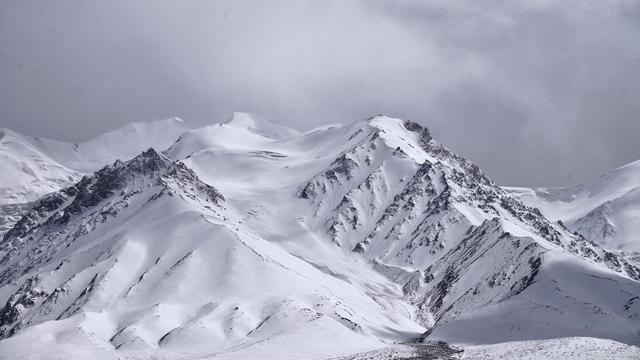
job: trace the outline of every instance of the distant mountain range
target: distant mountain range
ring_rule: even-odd
[[[640,251],[640,161],[636,161],[582,184],[565,188],[538,188],[534,189],[514,188],[506,189],[527,204],[539,208],[547,218],[564,222],[571,229],[577,231],[586,237],[609,249],[617,250]]]

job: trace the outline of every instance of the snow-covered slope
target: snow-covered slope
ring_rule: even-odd
[[[174,118],[165,120],[131,124],[81,143],[70,143],[23,135],[7,129],[0,129],[0,161],[3,170],[0,174],[0,205],[23,203],[35,200],[42,195],[55,191],[78,180],[83,174],[92,172],[118,159],[129,159],[149,147],[166,148],[182,133],[187,130],[182,120]]]
[[[80,173],[61,164],[46,153],[45,148],[64,148],[72,145],[55,141],[28,137],[7,129],[0,129],[0,160],[2,167],[0,174],[0,204],[22,203],[34,200],[47,193],[58,190],[63,186],[79,179]]]
[[[238,112],[235,112],[228,121],[221,123],[227,125],[242,129],[259,135],[263,137],[274,139],[281,139],[288,138],[300,135],[300,132],[288,127],[274,123],[266,119],[254,114]]]
[[[130,159],[149,147],[164,149],[174,142],[188,128],[182,119],[174,117],[169,119],[145,122],[132,123],[84,142],[77,144],[72,154],[68,149],[48,149],[47,153],[61,163],[70,168],[84,172],[92,172],[118,159],[123,160]]]
[[[71,357],[118,358],[322,358],[366,351],[413,339],[440,340],[465,346],[579,337],[615,340],[631,353],[640,342],[640,270],[625,259],[551,221],[492,182],[474,165],[433,140],[428,130],[417,123],[379,116],[347,125],[325,126],[302,134],[248,114],[235,114],[231,121],[185,132],[163,152],[151,149],[126,162],[119,161],[40,201],[7,232],[0,244],[0,331],[0,356],[47,358],[45,350]]]
[[[550,219],[563,221],[565,225],[606,248],[614,250],[621,250],[640,251],[640,161],[636,161],[580,185],[564,188],[538,188],[534,189],[518,188],[507,188],[507,190],[524,202],[539,209]]]

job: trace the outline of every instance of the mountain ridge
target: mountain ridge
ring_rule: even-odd
[[[81,353],[96,353],[106,359],[164,357],[169,358],[234,356],[286,358],[286,353],[315,354],[324,358],[409,340],[444,341],[462,346],[576,337],[596,337],[637,346],[640,327],[640,269],[623,257],[546,218],[539,209],[526,205],[481,172],[480,168],[435,141],[427,128],[415,122],[379,116],[340,126],[324,127],[305,133],[268,131],[273,125],[240,113],[235,124],[216,124],[184,132],[164,149],[149,149],[131,160],[118,161],[45,198],[7,232],[0,244],[0,323],[0,355],[14,352],[34,334],[52,332],[61,338],[47,345],[61,351],[70,347]],[[74,332],[70,340],[60,334]]]

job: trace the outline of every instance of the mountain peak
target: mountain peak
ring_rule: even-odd
[[[149,148],[141,153],[138,157],[143,158],[149,160],[166,162],[170,162],[172,160],[170,160],[165,156],[152,147],[149,147]]]
[[[97,172],[99,173],[111,168],[116,169],[122,168],[127,171],[132,170],[138,173],[145,174],[167,168],[172,162],[171,160],[152,147],[150,147],[132,159],[125,161],[119,159],[114,162],[112,166],[107,166]]]
[[[300,132],[287,126],[275,123],[267,119],[254,114],[243,112],[234,112],[230,119],[222,124],[246,129],[254,133],[267,138],[276,139],[281,139],[294,137],[300,135]]]
[[[137,197],[147,198],[146,203],[165,194],[172,196],[176,193],[181,194],[181,198],[199,199],[207,204],[217,204],[225,198],[213,187],[202,182],[193,171],[181,162],[173,162],[152,147],[130,160],[126,161],[117,160],[111,165],[106,166],[92,174],[85,176],[76,184],[44,197],[6,233],[0,247],[0,253],[6,255],[0,259],[0,267],[13,258],[9,254],[19,248],[23,238],[44,226],[66,226],[72,219],[80,217],[89,218],[95,215],[99,216],[103,221],[125,208]],[[1,278],[7,274],[0,274]]]
[[[402,136],[410,133],[412,136],[422,148],[428,151],[432,138],[431,134],[427,127],[411,120],[406,120],[390,117],[383,115],[378,115],[368,119],[367,121],[369,125],[376,128],[389,133],[394,133],[399,136]]]
[[[428,129],[424,126],[414,121],[395,118],[379,114],[369,118],[365,121],[367,126],[374,129],[379,137],[390,147],[394,149],[398,149],[416,161],[422,163],[432,157],[430,153],[434,144],[432,137]]]

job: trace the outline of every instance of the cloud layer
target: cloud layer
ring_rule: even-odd
[[[80,140],[128,122],[180,116],[197,125],[223,120],[234,111],[250,111],[302,129],[325,123],[353,121],[379,113],[416,120],[429,126],[440,141],[475,161],[499,183],[524,186],[572,184],[640,157],[640,5],[638,1],[416,1],[155,1],[32,1],[0,2],[0,126],[32,134],[68,140]]]

